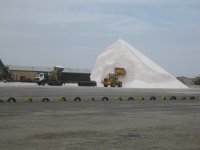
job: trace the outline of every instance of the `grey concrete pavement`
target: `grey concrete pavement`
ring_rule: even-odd
[[[200,150],[200,105],[199,101],[184,100],[186,101],[176,100],[178,101],[114,101],[104,102],[100,101],[94,102],[85,101],[78,103],[70,101],[68,102],[52,103],[54,102],[46,103],[37,102],[33,103],[6,103],[0,104],[0,142],[1,150],[42,150],[46,149],[51,150],[103,150],[134,150],[153,150],[157,149],[162,150]]]

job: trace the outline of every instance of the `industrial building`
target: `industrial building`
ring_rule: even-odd
[[[53,67],[37,67],[23,66],[19,66],[9,65],[8,67],[11,73],[13,81],[30,82],[32,82],[34,78],[34,77],[37,73],[44,72],[49,72],[53,71]],[[90,79],[90,70],[86,69],[80,69],[68,68],[64,68],[64,70],[61,75],[61,77],[65,83],[78,83],[80,81],[89,81]]]

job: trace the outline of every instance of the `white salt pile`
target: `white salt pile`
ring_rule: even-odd
[[[129,44],[122,40],[119,40],[113,44],[109,47],[101,54],[98,57],[95,64],[94,68],[91,73],[91,79],[97,81],[98,86],[102,86],[101,81],[106,77],[108,73],[114,73],[114,68],[118,68],[117,67],[126,69],[126,75],[119,78],[119,80],[123,82],[123,87],[128,88],[187,88],[187,86],[186,86],[179,81],[173,76],[159,66],[136,49],[129,45]]]

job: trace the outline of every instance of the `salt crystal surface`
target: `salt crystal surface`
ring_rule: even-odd
[[[154,62],[145,56],[140,52],[136,49],[131,46],[123,40],[119,39],[119,40],[107,48],[106,48],[104,52],[97,57],[96,63],[91,73],[91,79],[97,81],[97,86],[102,86],[101,81],[106,77],[108,73],[114,73],[114,68],[118,67],[127,69],[126,70],[126,75],[119,78],[123,83],[123,87],[128,88],[187,88],[187,86],[186,86],[179,81],[173,76],[163,69],[158,65]]]

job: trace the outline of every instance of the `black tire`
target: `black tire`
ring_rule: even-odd
[[[129,97],[128,100],[129,101],[133,101],[135,99],[133,97]]]
[[[81,101],[81,98],[80,97],[76,97],[75,96],[74,101]]]
[[[41,85],[44,86],[45,86],[45,82],[42,82]]]
[[[7,102],[11,103],[9,102],[15,102],[16,104],[16,99],[12,97],[11,97],[9,98],[8,98]]]
[[[104,87],[108,87],[108,85],[104,84]]]
[[[104,97],[103,96],[102,101],[109,101],[109,98],[108,97]]]
[[[150,97],[150,100],[156,100],[156,98],[157,97],[154,96]]]
[[[4,103],[5,102],[1,99],[0,98],[0,103]]]
[[[193,100],[195,100],[195,98],[196,97],[192,96],[188,99]]]
[[[59,80],[57,83],[58,86],[62,86],[63,84],[63,82]]]
[[[118,87],[122,87],[122,83],[121,81],[118,85]]]
[[[169,99],[172,100],[177,100],[176,96],[173,96]]]
[[[49,98],[44,98],[43,97],[42,102],[50,102]]]

